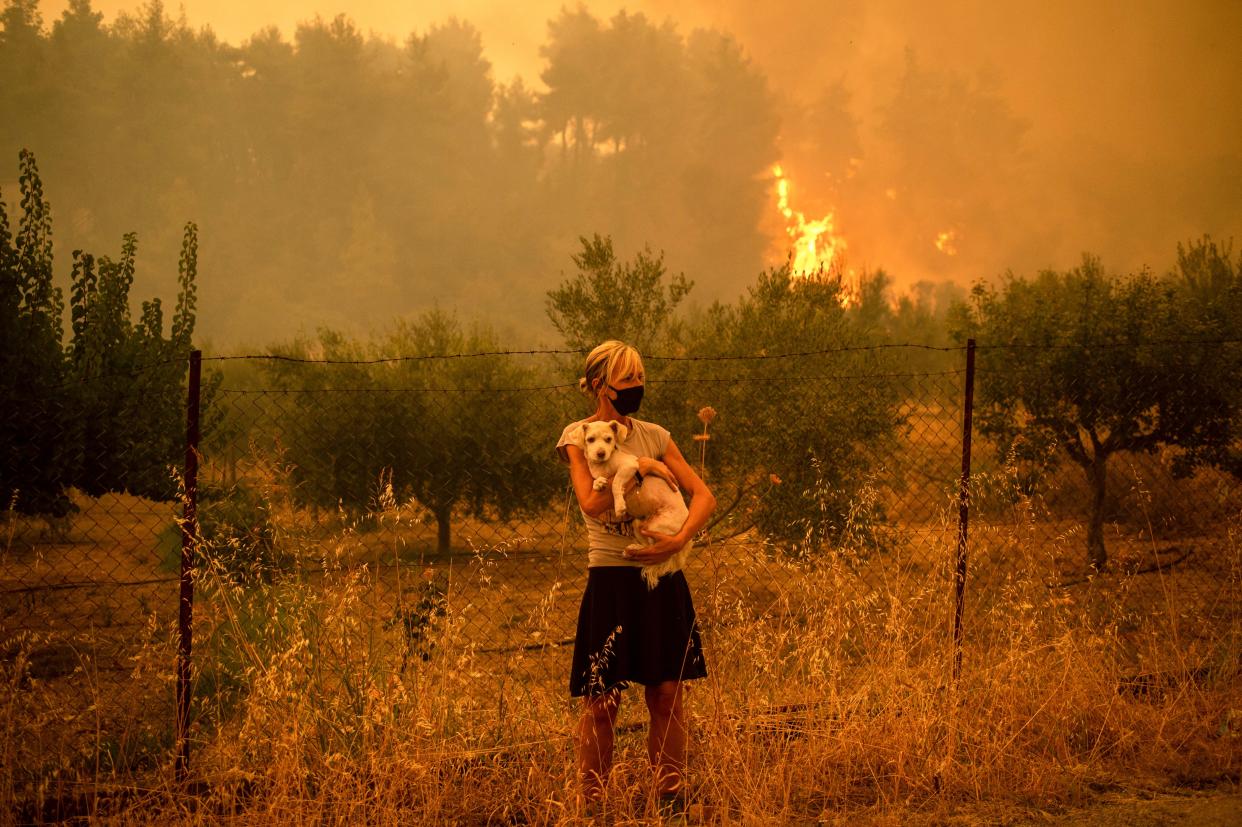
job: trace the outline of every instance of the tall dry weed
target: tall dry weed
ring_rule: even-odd
[[[956,540],[954,492],[945,492],[941,523],[915,530],[879,524],[865,501],[844,546],[786,553],[747,536],[698,548],[690,570],[711,674],[686,688],[692,740],[690,764],[691,820],[709,823],[800,823],[848,819],[850,813],[933,814],[984,801],[1036,807],[1079,802],[1110,786],[1236,779],[1242,759],[1239,725],[1239,519],[1224,527],[1223,595],[1211,618],[1190,617],[1178,601],[1178,571],[1103,576],[1068,588],[1059,581],[1061,550],[1036,528],[1038,505],[1005,489],[1005,518],[977,526],[972,534],[962,673],[953,680],[952,563]],[[276,578],[238,578],[223,566],[206,565],[197,579],[193,788],[175,784],[167,762],[131,772],[127,796],[99,799],[94,814],[121,822],[235,820],[250,823],[579,823],[572,739],[578,712],[565,696],[558,667],[567,668],[569,651],[557,647],[578,583],[523,567],[522,549],[482,549],[434,568],[385,565],[367,551],[358,525],[344,521],[332,541],[299,546],[296,570]],[[29,744],[56,704],[31,690],[27,655],[35,641],[23,639],[0,667],[4,806],[14,807],[34,776],[56,777]],[[607,809],[620,823],[654,818],[640,696],[630,691],[624,701]],[[153,628],[133,669],[135,680],[170,674],[174,649],[167,631]],[[369,523],[402,519],[398,502],[380,495]],[[483,632],[502,625],[530,644],[516,648],[495,645]],[[1135,600],[1139,586],[1161,598]]]

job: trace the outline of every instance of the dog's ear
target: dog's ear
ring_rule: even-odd
[[[580,448],[585,452],[586,447],[585,438],[586,431],[588,426],[587,423],[583,423],[579,429],[572,434],[573,444]]]
[[[626,426],[618,421],[614,420],[609,423],[617,438],[617,443],[619,444],[624,442],[628,436],[629,430]]]

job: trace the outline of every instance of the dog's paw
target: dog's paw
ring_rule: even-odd
[[[624,501],[619,501],[614,504],[614,515],[618,520],[622,520],[628,516],[628,511],[625,505]]]
[[[595,491],[601,491],[608,487],[609,483],[607,477],[596,477],[593,482],[593,487]]]

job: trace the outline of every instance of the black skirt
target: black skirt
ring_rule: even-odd
[[[609,566],[590,568],[579,612],[570,679],[571,697],[596,695],[634,683],[650,686],[669,681],[682,681],[705,677],[707,673],[690,592],[684,576],[680,571],[661,577],[655,589],[649,589],[638,567]]]

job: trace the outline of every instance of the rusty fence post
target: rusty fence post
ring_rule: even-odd
[[[187,391],[183,518],[181,525],[181,546],[177,665],[176,670],[176,742],[175,775],[177,781],[183,781],[188,773],[190,751],[188,732],[191,694],[190,679],[192,631],[194,545],[197,537],[197,486],[199,451],[200,421],[201,351],[195,350],[190,355]]]
[[[955,683],[960,676],[962,659],[962,626],[967,565],[967,544],[970,495],[971,453],[976,342],[973,338],[967,340],[963,420],[962,457],[962,467],[959,488],[959,522],[957,540],[954,586],[955,594],[953,632],[954,659],[953,664],[953,679]]]

